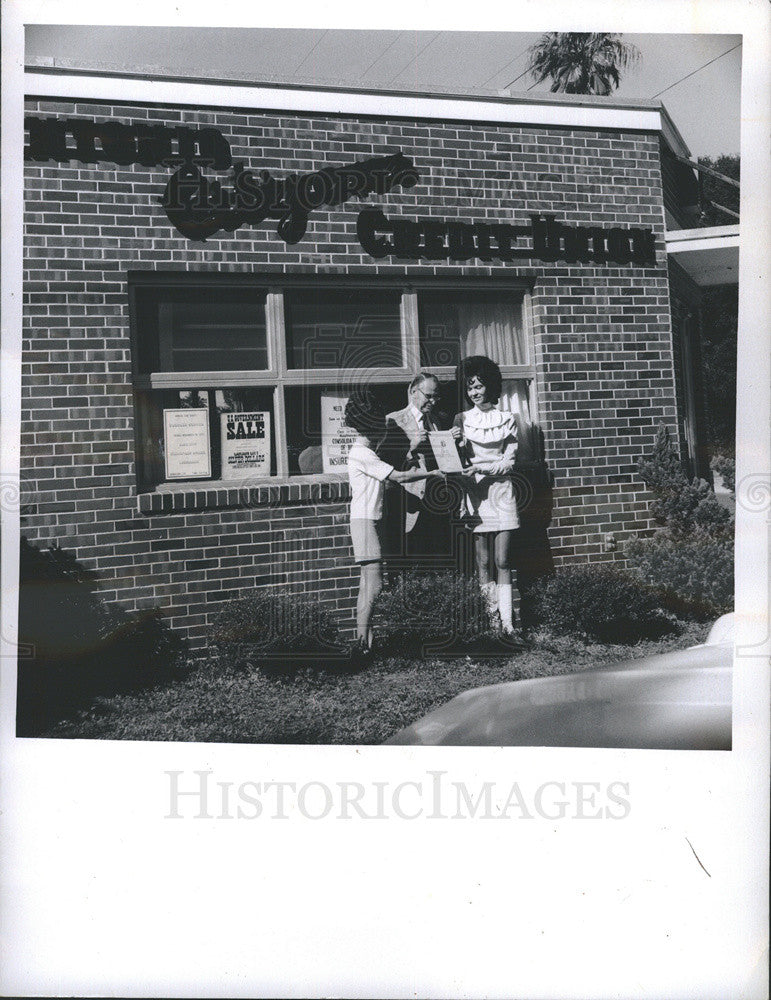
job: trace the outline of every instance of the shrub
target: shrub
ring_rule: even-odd
[[[630,565],[639,578],[653,587],[658,593],[663,606],[681,615],[692,615],[698,618],[711,618],[732,609],[734,586],[734,546],[731,538],[715,538],[704,532],[695,532],[689,537],[675,540],[663,532],[651,538],[631,542],[627,550]]]
[[[565,568],[552,577],[536,585],[529,594],[530,613],[536,621],[558,634],[578,635],[604,642],[635,642],[643,638],[652,638],[673,630],[672,621],[663,613],[655,592],[639,580],[615,567],[587,566]]]
[[[392,584],[384,588],[378,598],[375,609],[375,619],[378,634],[386,647],[392,651],[407,654],[458,650],[483,640],[491,640],[494,635],[493,621],[482,597],[476,580],[451,571],[421,573],[405,572]]]
[[[106,607],[99,599],[97,591],[98,581],[97,575],[77,562],[74,556],[55,545],[41,551],[22,536],[20,540],[19,575],[19,646],[30,644],[34,646],[34,654],[40,658],[76,656],[89,652],[100,642],[107,619]]]
[[[720,454],[713,457],[710,463],[712,470],[721,476],[724,485],[731,493],[735,493],[735,459],[726,455]]]
[[[40,550],[21,537],[20,544],[19,635],[17,715],[17,730],[20,736],[33,735],[92,701],[96,696],[109,696],[163,683],[180,675],[186,646],[168,626],[156,608],[131,614],[102,600],[98,593],[96,574],[79,564],[73,555],[55,546]]]
[[[667,429],[661,426],[657,433],[653,453],[647,458],[638,459],[639,474],[654,496],[651,511],[655,519],[671,533],[672,537],[683,537],[698,529],[715,537],[727,537],[732,531],[731,514],[720,504],[706,481],[696,478],[689,481],[683,470]]]
[[[221,669],[237,670],[256,665],[266,670],[289,670],[308,665],[322,666],[345,658],[346,654],[338,625],[330,613],[316,600],[263,587],[245,596],[228,601],[215,620],[210,637],[210,647]]]
[[[177,678],[186,658],[187,646],[180,636],[169,627],[160,610],[154,607],[128,614],[114,605],[106,605],[109,614],[104,649],[108,664],[106,683],[108,693],[123,692],[151,686]]]
[[[664,607],[677,613],[704,618],[730,610],[733,602],[733,519],[729,510],[722,506],[706,482],[695,478],[690,484],[680,466],[666,429],[660,428],[653,453],[648,459],[639,461],[640,474],[655,496],[651,511],[663,527],[651,538],[631,541],[625,551],[630,569],[640,580],[655,589]],[[730,469],[731,460],[726,459],[726,471]]]

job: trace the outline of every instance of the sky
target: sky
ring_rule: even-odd
[[[114,27],[87,25],[28,25],[26,32],[25,62],[29,65],[152,73],[270,83],[289,83],[399,90],[465,90],[482,94],[549,92],[548,82],[538,85],[526,71],[527,50],[540,33],[489,31],[442,31],[273,28]],[[636,46],[642,58],[627,70],[615,95],[620,98],[661,98],[694,157],[739,153],[740,131],[741,35],[724,34],[668,34],[624,34],[624,40]]]

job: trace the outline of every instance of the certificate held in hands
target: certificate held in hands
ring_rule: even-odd
[[[439,470],[446,473],[463,472],[465,465],[456,441],[453,437],[452,432],[448,431],[428,431],[428,436]]]

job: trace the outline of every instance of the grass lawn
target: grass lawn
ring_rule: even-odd
[[[678,634],[662,640],[641,642],[633,646],[590,644],[542,633],[529,636],[525,649],[507,657],[444,659],[382,658],[355,674],[300,670],[290,678],[271,679],[258,670],[232,673],[204,665],[184,679],[165,687],[99,700],[73,720],[62,722],[41,734],[45,737],[247,743],[378,745],[400,729],[466,689],[493,683],[559,674],[696,644],[705,638],[709,625],[689,623]]]

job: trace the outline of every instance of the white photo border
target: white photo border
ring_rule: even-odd
[[[473,5],[393,2],[365,13],[361,5],[293,3],[290,10],[246,4],[47,2],[8,0],[3,9],[2,68],[2,606],[0,805],[0,921],[4,929],[0,986],[5,995],[453,997],[763,997],[767,989],[769,702],[769,531],[771,496],[769,335],[771,328],[769,149],[770,25],[766,0],[485,3]],[[22,186],[24,23],[290,26],[521,31],[554,28],[743,34],[741,223],[737,451],[737,654],[735,664],[733,749],[730,753],[551,749],[292,747],[15,739],[14,697],[19,535],[18,498],[22,303]],[[546,783],[618,783],[631,805],[627,816],[591,823],[574,818],[443,822],[394,816],[382,821],[260,818],[249,821],[169,819],[170,772],[209,772],[214,782],[387,783],[404,785],[441,780],[504,789],[517,783],[525,799]]]

